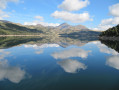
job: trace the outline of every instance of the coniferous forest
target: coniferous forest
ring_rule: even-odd
[[[109,37],[118,37],[119,35],[119,23],[117,26],[110,28],[109,29],[105,31],[100,34],[100,37],[104,36]]]

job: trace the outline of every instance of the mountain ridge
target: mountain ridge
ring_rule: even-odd
[[[26,34],[24,35],[29,34],[34,34],[38,35],[36,34],[52,35],[68,34],[75,32],[75,33],[77,32],[79,33],[80,31],[92,31],[85,26],[81,25],[79,25],[73,26],[66,23],[63,23],[56,27],[44,26],[40,24],[34,25],[22,25],[18,23],[14,23],[9,21],[4,20],[0,20],[0,35],[15,35],[15,34],[17,35],[22,34],[22,35]],[[82,32],[84,33],[86,32]]]

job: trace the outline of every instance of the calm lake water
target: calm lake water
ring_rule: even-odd
[[[34,37],[36,38],[26,37],[1,37],[0,40],[0,90],[119,90],[119,42],[107,41],[101,41],[93,39],[89,39],[89,40],[82,39],[60,38],[42,38]]]

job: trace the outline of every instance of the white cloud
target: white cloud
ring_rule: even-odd
[[[104,25],[112,24],[113,19],[111,18],[107,19],[105,19],[101,21],[101,24]]]
[[[100,25],[96,28],[94,28],[91,30],[98,31],[104,31],[114,26],[110,25]]]
[[[44,22],[44,17],[40,16],[36,16],[33,18],[38,19],[31,22],[24,22],[24,25],[36,25],[40,24],[44,26],[51,26],[55,27],[61,25],[57,23],[50,23]]]
[[[61,5],[60,5],[57,7],[67,11],[76,11],[81,9],[87,6],[88,4],[89,6],[89,1],[87,0],[64,0]]]
[[[76,57],[87,58],[87,57],[89,53],[90,52],[92,51],[86,51],[82,49],[78,48],[70,48],[72,49],[62,51],[60,52],[56,52],[51,55],[56,59],[66,59],[72,57]]]
[[[73,23],[80,23],[88,21],[92,21],[92,19],[90,17],[89,13],[76,14],[65,11],[55,11],[51,16],[57,19],[61,19],[67,21],[69,21]]]
[[[119,17],[119,3],[115,4],[109,7],[109,8],[110,13],[112,16]]]
[[[43,21],[45,19],[41,16],[35,16],[35,19],[40,19],[38,20]]]
[[[80,61],[74,60],[69,59],[67,60],[59,61],[58,64],[63,68],[65,72],[70,73],[78,73],[76,72],[80,71],[80,69],[86,70],[84,69],[88,68],[85,66],[85,64],[78,62]]]
[[[119,70],[119,56],[111,56],[111,58],[110,56],[106,62],[107,66],[108,64],[109,66]]]
[[[2,20],[2,19],[10,17],[9,15],[4,12],[0,9],[0,20]]]
[[[98,26],[97,30],[101,30],[104,31],[108,29],[113,27],[115,25],[119,24],[119,17],[115,17],[113,18],[105,19],[100,22],[102,23]],[[95,29],[94,28],[94,30],[95,30]]]
[[[109,7],[109,13],[113,16],[115,16],[113,18],[105,19],[103,19],[99,25],[98,24],[97,28],[94,28],[92,29],[97,31],[98,30],[104,31],[110,28],[111,28],[116,25],[119,24],[119,3],[118,3],[116,4],[115,4]]]
[[[101,25],[100,23],[98,27],[93,29],[93,30],[97,30],[95,31],[99,30],[104,31],[108,29],[113,27],[115,25],[119,24],[119,17],[115,17],[113,18],[105,19],[101,21]]]
[[[32,21],[34,22],[24,22],[24,25],[35,25],[40,24],[44,26],[54,26],[55,27],[61,25],[57,23],[50,23],[37,21]]]
[[[0,0],[0,20],[2,20],[2,19],[10,17],[7,13],[2,10],[2,9],[6,9],[7,3],[10,2],[18,2],[20,0]]]
[[[1,9],[5,9],[7,5],[8,2],[18,2],[20,0],[0,0],[0,7]]]
[[[92,29],[95,30],[99,30],[104,31],[108,29],[113,27],[115,25],[119,24],[119,17],[113,17],[115,18],[104,19],[100,22],[102,23],[97,26],[99,27]]]
[[[112,25],[119,24],[119,17],[115,17],[113,18],[105,19],[101,21],[101,25]]]

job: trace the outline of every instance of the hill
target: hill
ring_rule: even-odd
[[[99,34],[99,32],[92,31],[90,30],[86,27],[82,25],[80,25],[72,26],[66,23],[64,23],[56,27],[52,27],[48,26],[47,27],[40,24],[36,25],[22,25],[17,23],[13,23],[8,21],[2,20],[0,20],[0,35],[30,35],[28,34],[33,35],[47,35],[56,36],[61,35],[62,37],[62,35],[66,37],[66,35],[68,36],[72,36],[72,38],[74,34],[75,35],[78,37],[81,36],[79,37],[84,37],[84,35],[87,36],[96,36],[96,38]]]
[[[0,20],[0,35],[12,35],[25,34],[34,34],[41,33],[43,32],[36,29],[32,29],[25,27],[26,26],[16,24],[8,21],[2,20]]]
[[[81,30],[90,30],[88,28],[82,25],[80,25],[72,26],[66,23],[64,23],[60,25],[56,27],[56,28],[60,30],[64,30],[69,29],[70,30],[71,29],[80,31]]]
[[[117,26],[110,28],[109,29],[105,31],[100,34],[100,37],[105,37],[103,36],[110,37],[119,37],[119,23]]]
[[[66,23],[64,23],[54,28],[54,30],[55,30],[62,34],[65,33],[69,34],[69,33],[82,31],[86,31],[90,30],[86,27],[82,25],[79,25],[73,26]]]

